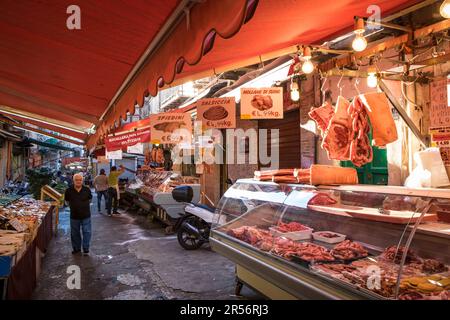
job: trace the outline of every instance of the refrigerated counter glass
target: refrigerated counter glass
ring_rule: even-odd
[[[236,263],[236,294],[244,283],[272,299],[425,299],[448,300],[450,296],[450,220],[450,190],[432,189],[409,189],[401,187],[369,186],[319,186],[279,184],[249,180],[238,180],[223,196],[216,212],[216,222],[211,233],[211,244],[213,249]]]

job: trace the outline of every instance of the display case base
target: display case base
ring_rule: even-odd
[[[237,286],[240,286],[239,282],[251,288],[266,297],[273,300],[297,300],[296,297],[283,290],[269,282],[247,269],[239,265],[236,265]],[[236,292],[236,296],[240,294],[240,292]]]

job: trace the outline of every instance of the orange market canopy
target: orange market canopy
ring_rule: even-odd
[[[182,0],[77,1],[81,14],[81,30],[69,30],[66,26],[66,21],[69,16],[66,11],[73,1],[53,0],[44,2],[12,1],[0,1],[0,113],[7,108],[17,110],[17,119],[23,112],[46,120],[39,122],[43,127],[84,139],[91,148],[109,133],[119,119],[134,111],[135,103],[142,104],[145,95],[156,95],[159,89],[183,79],[192,79],[211,75],[211,70],[223,70],[232,65],[264,54],[300,44],[316,44],[352,28],[354,15],[367,16],[367,8],[371,5],[379,5],[383,16],[414,4],[419,1],[391,0],[319,0],[313,1],[271,0],[206,0],[201,2]],[[96,134],[87,136],[88,129],[95,125]],[[52,121],[69,124],[63,127],[54,125]],[[85,133],[72,131],[75,127]]]

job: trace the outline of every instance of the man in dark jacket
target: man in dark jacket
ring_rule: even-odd
[[[80,173],[73,176],[73,185],[66,190],[65,195],[65,201],[69,202],[70,210],[71,240],[73,249],[72,253],[76,254],[81,252],[81,245],[83,248],[83,253],[87,255],[89,251],[91,234],[90,203],[92,196],[90,189],[83,185],[83,177]],[[80,230],[81,228],[83,238],[82,240]]]

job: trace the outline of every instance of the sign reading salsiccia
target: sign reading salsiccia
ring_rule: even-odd
[[[236,128],[236,106],[234,97],[227,97],[225,98],[212,98],[202,99],[197,102],[197,119],[203,122],[202,123],[203,127],[208,128],[215,128],[219,129],[230,128]]]
[[[283,87],[272,87],[270,88],[241,88],[241,119],[283,119]]]
[[[174,112],[170,113],[168,112],[152,115],[150,116],[151,130],[151,143],[156,144],[177,144],[179,143],[190,144],[192,140],[192,124],[191,115],[187,113],[178,113]]]

